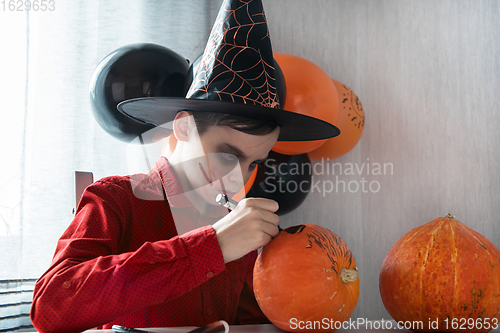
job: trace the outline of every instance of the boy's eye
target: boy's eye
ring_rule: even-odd
[[[237,160],[237,157],[235,155],[228,153],[222,153],[223,158],[229,161],[233,161]]]

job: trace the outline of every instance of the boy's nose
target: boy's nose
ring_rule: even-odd
[[[244,167],[236,167],[229,173],[228,178],[230,182],[240,187],[243,186],[243,185],[246,181],[250,177],[251,173],[245,172],[243,171]]]

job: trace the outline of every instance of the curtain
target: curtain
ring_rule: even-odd
[[[94,69],[106,55],[123,46],[134,43],[153,43],[167,47],[192,61],[202,53],[212,25],[222,1],[191,0],[187,1],[166,0],[116,1],[93,0],[87,1],[53,1],[51,9],[43,10],[9,10],[10,1],[6,0],[6,9],[0,13],[0,33],[2,44],[0,56],[0,95],[3,102],[0,132],[1,146],[0,185],[0,332],[30,328],[29,309],[34,281],[49,267],[57,241],[72,219],[75,206],[74,171],[91,171],[96,179],[111,175],[123,175],[131,173],[127,163],[127,144],[112,137],[101,129],[92,116],[89,95],[89,83]]]

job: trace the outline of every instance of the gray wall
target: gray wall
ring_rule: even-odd
[[[378,290],[378,275],[383,260],[390,247],[407,231],[448,213],[485,235],[500,248],[499,218],[500,214],[500,160],[499,107],[496,99],[500,90],[500,44],[500,2],[496,0],[263,0],[274,50],[303,57],[319,65],[331,77],[350,86],[363,102],[366,119],[365,131],[358,145],[348,154],[334,161],[346,167],[347,163],[391,163],[394,170],[383,175],[363,174],[315,175],[315,181],[378,182],[381,189],[376,193],[349,192],[311,193],[300,208],[282,218],[282,226],[313,222],[328,227],[342,237],[353,251],[361,273],[361,296],[353,317],[373,319],[389,318],[382,305]],[[164,45],[193,60],[202,52],[205,36],[214,19],[221,1],[210,0],[209,6],[202,0],[185,2],[145,1],[110,2],[94,0],[76,7],[57,2],[58,9],[50,15],[40,15],[40,29],[31,28],[43,52],[31,59],[38,64],[38,88],[30,90],[30,104],[36,105],[38,117],[31,120],[37,127],[28,144],[34,152],[27,164],[34,167],[27,174],[25,188],[34,199],[24,205],[24,235],[13,238],[15,252],[22,243],[24,250],[12,256],[15,269],[8,272],[7,278],[20,276],[37,277],[48,267],[58,238],[72,219],[73,198],[72,179],[74,170],[94,171],[95,180],[109,175],[130,173],[127,157],[127,146],[106,134],[91,117],[88,99],[88,84],[93,71],[103,57],[120,46],[140,42],[149,42]],[[65,117],[81,117],[74,132],[66,127]],[[39,163],[38,156],[50,156],[51,163]],[[47,110],[60,110],[51,119],[45,117]],[[57,149],[62,141],[69,142],[67,150]],[[45,185],[58,179],[60,186]]]
[[[358,175],[335,174],[315,176],[315,180],[328,181],[376,181],[381,185],[377,193],[343,192],[342,187],[324,195],[317,192],[310,193],[303,205],[282,219],[282,224],[314,223],[328,227],[344,239],[354,254],[360,271],[361,291],[358,305],[353,316],[371,319],[390,318],[382,305],[378,289],[378,276],[384,258],[392,245],[409,230],[451,212],[456,218],[489,238],[496,246],[500,247],[499,217],[500,213],[500,161],[499,104],[497,99],[500,92],[500,1],[358,0],[263,0],[274,51],[303,57],[319,65],[329,76],[346,84],[358,95],[364,107],[366,120],[365,130],[359,143],[350,153],[333,161],[347,167],[346,163],[391,163],[394,170],[383,175],[366,174]]]

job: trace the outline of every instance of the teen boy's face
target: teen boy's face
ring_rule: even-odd
[[[252,135],[224,126],[215,126],[210,128],[199,137],[200,145],[191,146],[190,157],[184,156],[186,158],[196,158],[197,163],[191,165],[186,172],[186,176],[191,186],[204,201],[213,205],[217,205],[215,198],[220,193],[224,193],[230,198],[240,190],[248,180],[259,162],[263,162],[267,157],[269,152],[275,144],[279,135],[279,128],[266,135]],[[198,158],[202,155],[206,158]]]

